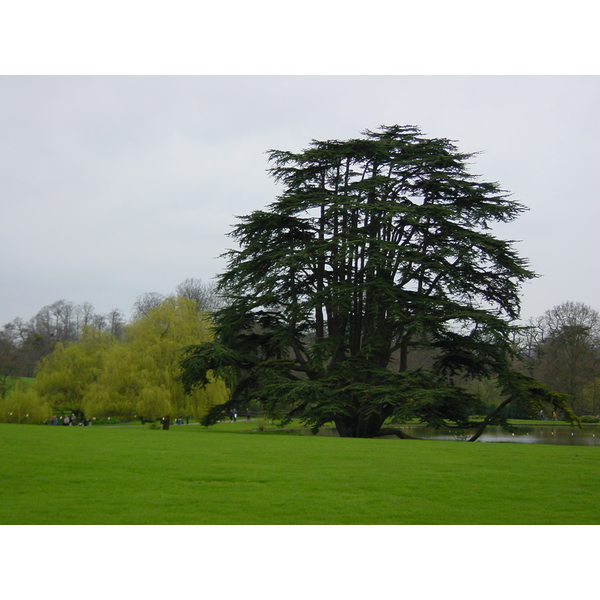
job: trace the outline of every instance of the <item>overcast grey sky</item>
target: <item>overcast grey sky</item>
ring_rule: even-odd
[[[65,76],[0,77],[0,185],[3,229],[0,244],[0,326],[16,317],[29,319],[42,307],[60,299],[92,303],[99,314],[118,307],[128,316],[135,299],[145,292],[172,293],[182,280],[192,277],[208,282],[225,266],[219,256],[231,243],[227,235],[238,216],[263,207],[275,199],[278,190],[266,174],[268,149],[301,150],[313,139],[348,138],[383,124],[414,124],[427,136],[454,138],[462,151],[481,151],[471,169],[487,180],[497,181],[530,209],[514,223],[497,228],[499,237],[520,240],[517,248],[541,277],[523,287],[523,318],[535,317],[565,300],[584,302],[600,311],[600,285],[597,278],[599,203],[596,179],[600,140],[599,130],[600,78],[595,76]]]

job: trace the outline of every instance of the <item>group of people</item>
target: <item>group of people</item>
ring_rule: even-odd
[[[87,426],[92,424],[92,421],[83,417],[78,421],[74,412],[70,415],[65,415],[58,417],[55,414],[50,420],[46,421],[47,424],[54,425],[72,426],[76,425],[81,426]],[[183,425],[185,419],[185,424],[189,424],[189,414],[184,417],[178,417],[172,421],[171,421],[170,417],[163,417],[160,422],[164,429],[168,429],[171,423],[179,425]],[[237,409],[233,409],[229,411],[229,416],[230,422],[236,422],[238,417]],[[245,412],[247,421],[251,419],[251,412],[248,407]]]
[[[169,416],[164,416],[160,421],[162,428],[168,430],[171,424],[171,420]],[[184,424],[184,417],[176,417],[172,422],[173,424],[182,425]],[[189,425],[189,415],[185,415],[185,423]]]
[[[52,418],[49,423],[51,425],[57,425],[61,424],[64,426],[86,426],[91,425],[91,421],[88,420],[83,417],[78,421],[74,412],[70,415],[64,415],[59,418],[55,414]]]
[[[229,413],[229,418],[231,423],[237,421],[237,409],[233,408],[235,409],[230,410]],[[245,412],[246,414],[246,420],[250,420],[251,416],[251,412],[249,408],[247,408]]]
[[[548,417],[547,417],[546,413],[542,410],[539,411],[539,416],[540,420],[547,420]],[[558,416],[556,411],[552,411],[551,416],[551,420],[556,421],[558,420]]]

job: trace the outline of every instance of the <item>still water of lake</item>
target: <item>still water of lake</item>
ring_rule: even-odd
[[[541,425],[539,426],[518,426],[518,430],[514,434],[506,432],[500,427],[487,427],[483,435],[476,441],[485,442],[535,443],[580,446],[600,446],[600,427],[592,426],[584,426],[581,430],[577,427],[565,426]],[[402,426],[401,429],[406,433],[417,438],[447,440],[467,440],[473,435],[474,431],[466,433],[460,430],[438,430],[422,426]]]
[[[484,434],[478,438],[477,442],[497,442],[568,445],[575,446],[600,446],[600,426],[594,426],[586,425],[581,428],[568,426],[550,425],[523,426],[518,425],[518,430],[513,434],[505,431],[499,426],[487,427]],[[466,441],[474,434],[475,430],[467,432],[459,430],[434,429],[423,425],[416,425],[412,426],[400,425],[399,428],[412,437],[422,439],[450,440],[455,441]],[[337,431],[333,428],[321,428],[318,435],[331,436],[338,436]],[[310,435],[312,431],[308,428],[289,429],[290,433]],[[399,439],[395,436],[385,436],[391,439]]]

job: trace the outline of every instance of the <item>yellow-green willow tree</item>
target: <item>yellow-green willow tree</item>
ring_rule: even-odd
[[[35,381],[27,393],[32,396],[37,396],[40,402],[47,404],[57,411],[74,413],[80,417],[84,415],[88,392],[95,381],[99,378],[102,373],[107,356],[117,343],[116,339],[110,334],[89,327],[83,333],[79,342],[57,343],[51,353],[45,357],[37,364]]]
[[[165,415],[202,417],[211,405],[225,402],[229,398],[224,382],[212,381],[210,385],[194,394],[186,395],[179,377],[179,363],[182,348],[191,344],[210,341],[211,333],[207,315],[199,311],[194,301],[180,297],[169,298],[126,327],[126,341],[113,347],[106,357],[101,374],[87,392],[85,399],[85,411],[88,416],[115,415],[136,415],[154,419]]]
[[[123,416],[153,419],[166,415],[199,418],[205,414],[211,405],[225,403],[230,398],[224,382],[212,381],[206,388],[189,395],[184,394],[183,385],[178,378],[182,347],[210,341],[211,333],[207,315],[199,311],[197,303],[192,300],[180,297],[166,299],[146,314],[127,325],[123,341],[119,341],[108,333],[92,329],[86,330],[79,342],[56,345],[52,353],[39,362],[33,386],[17,395],[23,407],[34,405],[47,405],[55,411],[72,412],[81,417]]]
[[[20,380],[16,380],[11,390],[5,397],[0,399],[0,422],[11,423],[42,423],[52,416],[51,407],[36,394],[25,388]]]

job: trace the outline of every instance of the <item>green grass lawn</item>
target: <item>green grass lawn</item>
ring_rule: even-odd
[[[225,423],[208,430],[197,425],[171,427],[170,431],[152,430],[147,427],[59,427],[24,425],[0,425],[0,524],[499,524],[600,524],[600,452],[594,447],[425,441],[348,439],[328,437],[234,433],[257,425],[240,422],[233,424]]]

